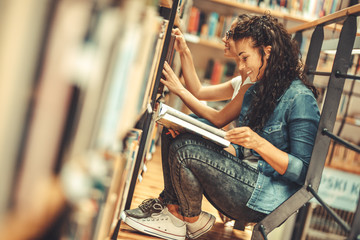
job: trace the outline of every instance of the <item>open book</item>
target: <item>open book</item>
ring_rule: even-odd
[[[231,144],[228,140],[224,139],[226,132],[222,130],[212,126],[206,124],[196,119],[173,108],[165,104],[161,103],[158,108],[157,115],[155,120],[160,124],[166,127],[180,132],[184,132],[188,131],[202,136],[205,138],[210,140],[223,147],[227,147]]]

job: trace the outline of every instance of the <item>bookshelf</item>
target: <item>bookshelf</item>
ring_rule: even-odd
[[[285,23],[291,22],[301,24],[309,22],[329,14],[334,13],[339,10],[349,6],[350,1],[325,0],[319,1],[314,0],[306,1],[274,1],[240,0],[195,0],[193,1],[200,5],[208,5],[208,9],[212,10],[215,9],[223,8],[222,12],[235,11],[239,11],[248,12],[256,14],[262,14],[266,11],[270,11],[272,15]],[[286,25],[285,25],[287,27],[291,27]]]
[[[141,169],[140,165],[150,149],[156,128],[151,118],[163,63],[168,44],[169,30],[177,20],[163,16],[160,7],[174,7],[176,13],[178,1],[165,1],[147,0],[97,1],[65,0],[39,4],[32,0],[24,5],[14,2],[1,3],[0,46],[2,50],[0,74],[5,81],[0,81],[1,89],[0,113],[2,117],[0,124],[0,143],[5,148],[1,153],[1,172],[0,217],[5,219],[19,212],[24,214],[10,221],[0,221],[0,239],[11,238],[4,229],[23,229],[22,234],[33,240],[33,234],[56,233],[62,236],[43,237],[46,239],[103,239],[110,238],[118,222],[120,210],[124,210],[132,185],[136,183]],[[33,193],[48,194],[43,186],[44,181],[51,183],[54,177],[57,183],[53,187],[63,195],[56,200]],[[42,218],[48,212],[65,213],[64,218],[55,214],[46,219]],[[37,197],[55,203],[39,206]],[[149,125],[140,125],[145,115]],[[21,24],[15,27],[3,22]],[[44,221],[49,223],[40,226]]]
[[[129,185],[129,189],[124,207],[124,209],[129,209],[130,207],[135,187],[136,184],[144,168],[144,161],[146,161],[147,153],[150,151],[153,144],[153,138],[156,134],[156,129],[157,125],[155,123],[154,114],[156,105],[156,101],[162,94],[162,92],[158,92],[160,85],[160,80],[164,63],[168,55],[169,51],[173,51],[169,48],[171,41],[171,30],[176,23],[177,25],[177,14],[179,6],[179,0],[172,1],[161,1],[160,5],[166,8],[160,10],[164,20],[159,39],[161,43],[158,58],[152,60],[156,62],[148,99],[147,107],[137,124],[138,127],[143,130],[139,145],[139,149],[136,158],[133,171]],[[113,232],[112,238],[117,239],[117,233],[120,227],[120,220],[119,218],[117,224]]]
[[[248,12],[256,14],[262,14],[266,11],[270,11],[273,16],[285,22],[293,22],[301,24],[313,20],[316,16],[310,17],[310,14],[304,13],[298,9],[294,9],[294,8],[277,5],[270,5],[270,3],[266,4],[263,0],[261,4],[253,1],[243,1],[221,0],[212,0],[208,1],[200,0],[195,0],[194,3],[198,6],[204,6],[208,2],[207,6],[209,10],[218,9],[220,8],[223,11],[218,11],[223,14],[230,11],[231,12],[236,13],[240,11],[243,12]]]

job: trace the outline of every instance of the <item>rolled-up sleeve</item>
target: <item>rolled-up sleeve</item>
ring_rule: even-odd
[[[288,168],[282,177],[294,182],[301,184],[304,182],[311,157],[312,152],[317,132],[320,115],[316,100],[311,94],[298,94],[293,100],[287,120],[288,126],[290,145],[289,147],[290,151],[288,154],[289,158]]]

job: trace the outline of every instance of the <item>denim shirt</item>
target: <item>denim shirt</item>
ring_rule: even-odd
[[[260,135],[279,149],[287,153],[289,160],[286,172],[282,176],[277,172],[258,154],[252,150],[253,155],[261,157],[256,166],[259,172],[256,186],[247,204],[249,208],[268,214],[276,208],[298,190],[303,185],[309,164],[317,131],[320,115],[317,103],[312,92],[299,80],[295,80],[279,99],[276,108],[264,127]],[[244,125],[244,117],[249,107],[254,90],[254,85],[245,94],[241,112],[238,118],[240,126]]]

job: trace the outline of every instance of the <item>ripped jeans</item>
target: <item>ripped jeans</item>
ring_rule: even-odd
[[[257,222],[264,218],[266,214],[255,211],[247,207],[246,204],[252,193],[255,186],[258,175],[258,171],[212,142],[194,134],[186,133],[173,138],[169,135],[165,135],[168,130],[164,128],[161,139],[162,162],[164,182],[164,189],[160,195],[165,204],[176,204],[180,206],[180,210],[183,216],[188,217],[198,216],[201,212],[202,198],[203,194],[214,207],[226,216],[232,219],[243,221],[244,223]]]

